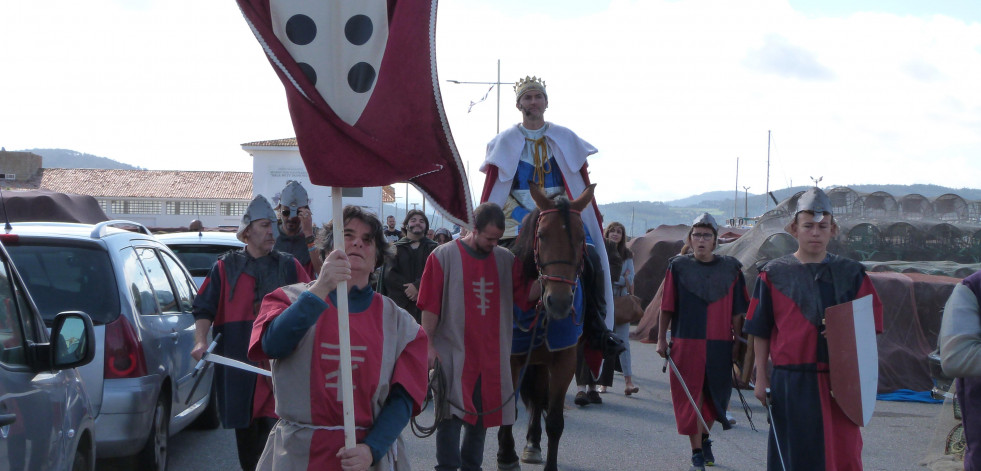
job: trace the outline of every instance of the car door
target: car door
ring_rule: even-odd
[[[183,405],[187,401],[190,405],[208,394],[208,388],[201,388],[190,402],[186,400],[194,381],[192,376],[195,363],[190,355],[194,345],[195,322],[192,311],[194,298],[196,294],[196,285],[193,279],[188,276],[181,263],[168,252],[160,249],[159,256],[163,261],[175,291],[178,301],[174,315],[179,317],[178,322],[179,341],[178,346],[178,358],[175,362],[176,368],[175,375],[178,379],[179,399]]]
[[[58,438],[63,432],[61,426],[65,411],[65,373],[34,373],[25,354],[27,343],[47,343],[47,335],[38,313],[33,310],[22,289],[16,289],[8,260],[4,258],[0,262],[0,469],[54,469],[63,467],[64,450]]]

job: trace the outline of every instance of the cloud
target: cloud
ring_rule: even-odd
[[[788,39],[772,33],[765,38],[765,43],[761,48],[749,51],[743,64],[751,69],[784,77],[815,81],[829,81],[835,78],[833,71],[819,63],[814,54],[806,49],[790,44]]]

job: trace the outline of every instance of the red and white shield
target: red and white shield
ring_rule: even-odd
[[[825,312],[825,321],[829,356],[830,384],[832,395],[840,408],[849,419],[859,426],[865,426],[872,417],[875,405],[878,381],[878,357],[872,295],[868,295],[856,300],[827,308]]]

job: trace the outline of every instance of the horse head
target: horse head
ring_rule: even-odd
[[[595,184],[588,186],[577,199],[570,201],[564,196],[559,196],[553,199],[548,198],[542,189],[532,183],[530,193],[539,210],[537,220],[534,245],[535,261],[542,286],[542,302],[550,318],[558,319],[567,317],[572,311],[577,279],[582,270],[585,252],[585,229],[582,219],[581,213],[592,201]]]

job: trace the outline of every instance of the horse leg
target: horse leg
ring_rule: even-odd
[[[526,444],[521,456],[521,462],[538,464],[543,462],[541,447],[542,426],[541,420],[545,405],[545,398],[541,392],[547,387],[547,371],[535,365],[529,365],[521,385],[521,395],[529,416],[526,437]]]
[[[512,425],[501,425],[498,431],[498,450],[497,459],[499,471],[511,471],[520,470],[520,466],[518,456],[515,449],[515,443],[512,430]],[[523,360],[520,356],[512,355],[511,360],[512,382],[516,390],[519,386],[518,381],[523,364]],[[506,407],[517,407],[517,403],[513,403]]]
[[[570,348],[553,353],[553,360],[549,368],[548,395],[548,407],[545,420],[545,429],[548,439],[548,448],[544,471],[558,471],[557,458],[560,439],[564,429],[564,405],[565,395],[572,380],[576,364],[576,348]]]

